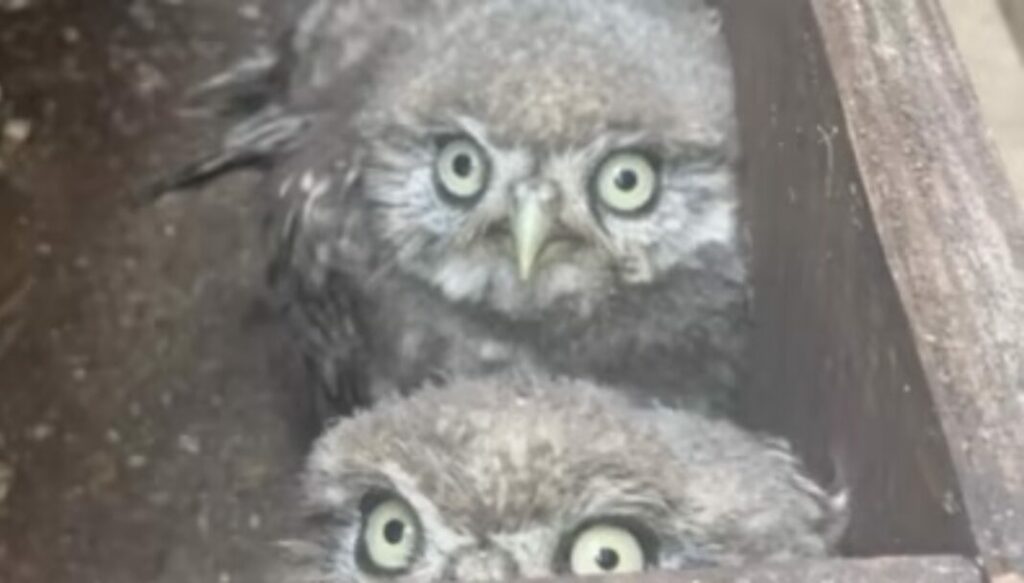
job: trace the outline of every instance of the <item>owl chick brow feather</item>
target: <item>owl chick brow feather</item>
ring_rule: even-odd
[[[724,141],[720,136],[715,139],[679,141],[653,129],[635,129],[636,124],[625,120],[608,120],[596,123],[594,127],[596,137],[586,142],[551,145],[533,144],[520,137],[510,141],[489,131],[486,124],[472,116],[457,112],[461,108],[457,104],[439,112],[415,112],[404,109],[381,111],[356,123],[362,136],[373,136],[380,146],[378,151],[385,160],[390,152],[397,156],[409,156],[411,151],[421,150],[423,145],[444,136],[464,134],[489,149],[531,150],[535,155],[548,154],[577,155],[587,159],[599,159],[604,152],[621,149],[637,149],[667,159],[694,160],[728,158]]]
[[[364,174],[372,173],[382,185],[390,184],[394,188],[379,188],[374,191],[388,196],[375,195],[370,197],[369,204],[373,207],[395,210],[406,209],[412,218],[419,216],[419,208],[408,206],[407,199],[401,196],[408,178],[407,169],[429,166],[431,146],[426,143],[440,136],[463,130],[478,142],[492,148],[496,147],[491,142],[481,124],[466,116],[444,115],[428,118],[403,114],[407,119],[415,119],[419,126],[431,128],[413,135],[405,126],[379,130],[384,137],[362,170]],[[435,242],[439,245],[452,245],[466,247],[478,238],[479,234],[490,227],[490,220],[469,215],[460,218],[452,236]],[[574,154],[585,158],[594,157],[600,152],[628,144],[649,143],[649,132],[634,132],[602,137]],[[593,243],[604,249],[610,255],[621,254],[606,233],[594,232],[591,237]],[[405,247],[410,241],[399,241],[396,247]],[[570,155],[573,150],[566,150],[566,155]]]
[[[333,470],[308,473],[303,478],[307,485],[318,485],[318,494],[314,497],[307,496],[304,501],[305,514],[307,518],[315,523],[319,522],[350,523],[358,520],[360,505],[366,495],[375,492],[390,492],[399,493],[400,489],[392,475],[380,469],[353,462],[345,462],[343,467]],[[327,454],[337,455],[332,448]]]
[[[644,525],[661,536],[674,531],[675,527],[671,517],[679,515],[679,503],[666,499],[654,484],[632,484],[606,480],[603,486],[609,489],[601,491],[597,484],[589,485],[602,493],[595,500],[582,496],[579,504],[566,510],[567,519],[562,522],[578,526],[596,520],[629,517],[633,521]],[[580,485],[580,489],[586,492],[586,486]]]

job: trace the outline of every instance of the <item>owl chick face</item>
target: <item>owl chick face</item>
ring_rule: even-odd
[[[480,581],[572,575],[602,575],[738,564],[755,560],[824,555],[829,544],[822,532],[834,515],[829,502],[784,449],[771,447],[729,425],[677,411],[637,410],[616,394],[583,383],[540,378],[508,376],[421,391],[408,400],[388,402],[373,411],[340,422],[320,440],[310,460],[306,483],[309,504],[319,528],[303,571],[290,581]]]
[[[678,268],[702,268],[701,253],[712,247],[736,245],[732,80],[714,15],[699,2],[544,2],[498,1],[474,4],[474,10],[450,10],[423,23],[384,65],[357,125],[369,155],[361,186],[371,206],[378,236],[400,270],[440,290],[449,300],[480,304],[507,314],[530,315],[556,305],[587,311],[620,287],[654,283]]]

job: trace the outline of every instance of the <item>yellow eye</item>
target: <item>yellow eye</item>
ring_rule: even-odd
[[[644,551],[637,537],[626,529],[609,525],[596,525],[581,531],[574,541],[569,557],[569,561],[572,574],[580,576],[622,574],[642,572],[646,566]]]
[[[625,214],[633,214],[643,211],[654,199],[657,193],[657,172],[651,161],[641,154],[630,152],[621,152],[613,155],[603,162],[598,170],[595,183],[596,194],[603,205],[614,212]]]
[[[363,558],[371,570],[387,573],[400,573],[410,568],[419,545],[421,535],[418,521],[412,509],[404,502],[397,499],[388,499],[373,507],[365,518],[361,543]]]
[[[487,158],[481,147],[468,138],[457,138],[446,143],[441,147],[436,160],[436,172],[437,180],[444,194],[456,201],[469,202],[481,195],[486,187],[489,171]]]

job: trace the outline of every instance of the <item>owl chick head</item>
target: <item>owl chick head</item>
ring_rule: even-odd
[[[486,380],[457,382],[442,389],[426,389],[405,400],[385,402],[373,410],[342,421],[322,437],[310,458],[306,480],[307,501],[315,523],[302,566],[287,581],[480,581],[572,575],[622,574],[657,569],[680,569],[825,555],[842,514],[841,505],[830,499],[806,476],[784,445],[754,437],[723,421],[709,420],[684,411],[635,408],[615,393],[585,383],[540,377],[510,375]]]
[[[431,0],[415,18],[395,25],[375,60],[353,124],[364,153],[359,189],[372,209],[372,230],[389,255],[387,264],[441,291],[451,301],[481,304],[507,314],[533,313],[556,304],[586,310],[621,287],[654,283],[680,271],[716,269],[722,250],[736,248],[735,135],[731,72],[716,13],[699,0],[564,0],[493,0],[477,2]]]

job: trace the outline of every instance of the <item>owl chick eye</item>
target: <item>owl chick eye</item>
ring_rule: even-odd
[[[413,510],[406,502],[394,497],[387,497],[368,504],[364,514],[362,533],[358,548],[358,559],[362,568],[370,572],[388,575],[402,574],[412,566],[421,542],[421,531],[420,524]]]
[[[611,155],[598,167],[594,182],[594,195],[603,206],[612,212],[623,215],[636,215],[650,209],[656,199],[658,187],[658,175],[655,165],[649,157],[637,152],[620,152]]]
[[[443,141],[440,146],[435,163],[435,174],[442,197],[451,203],[462,204],[474,202],[484,193],[489,177],[489,163],[485,153],[477,143],[466,137],[459,137]]]
[[[577,534],[572,544],[568,559],[569,566],[572,574],[580,576],[624,574],[643,572],[649,564],[640,540],[637,535],[625,528],[608,524],[597,524],[586,528]]]

